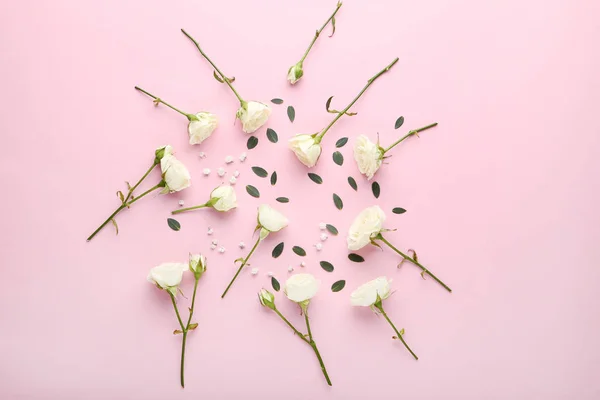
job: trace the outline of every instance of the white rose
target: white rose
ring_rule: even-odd
[[[311,135],[305,134],[293,136],[289,141],[289,148],[294,152],[296,156],[302,163],[308,167],[312,167],[315,166],[320,156],[322,149],[320,144]]]
[[[217,127],[218,123],[217,117],[213,114],[206,112],[200,112],[194,115],[195,119],[190,120],[188,127],[189,139],[189,143],[193,145],[202,143],[206,139],[211,136],[211,135]]]
[[[189,267],[190,271],[199,276],[205,272],[206,270],[207,265],[206,258],[204,255],[200,254],[190,254],[189,259]]]
[[[262,204],[259,208],[258,213],[258,222],[260,226],[269,232],[276,232],[282,229],[288,225],[288,219],[282,214],[266,204]]]
[[[172,155],[165,155],[161,160],[161,167],[163,178],[166,184],[165,188],[163,189],[162,193],[177,192],[183,190],[191,185],[191,178],[189,172],[182,162]]]
[[[383,151],[378,144],[372,142],[364,135],[360,135],[355,142],[354,151],[354,157],[357,163],[360,172],[366,176],[370,180],[381,166],[383,157]]]
[[[348,250],[358,250],[367,245],[371,242],[371,239],[378,235],[382,229],[382,225],[386,217],[380,206],[373,206],[365,209],[356,217],[351,226],[347,238]]]
[[[285,295],[291,300],[297,303],[305,302],[314,297],[318,290],[320,283],[313,275],[301,273],[302,274],[296,274],[292,276],[285,282],[284,289]]]
[[[182,263],[163,263],[151,269],[149,274],[147,280],[161,288],[169,291],[174,295],[176,294],[178,285],[181,283],[184,271],[185,271],[190,267],[186,264]]]
[[[267,290],[263,288],[258,294],[259,300],[263,306],[264,306],[273,310],[276,308],[275,305],[275,298],[273,294]]]
[[[391,280],[389,280],[385,277],[379,277],[362,285],[355,290],[351,295],[351,304],[354,306],[362,306],[367,307],[372,306],[379,300],[377,299],[384,300],[390,296],[391,292],[390,286]]]
[[[303,68],[302,70],[303,65],[302,62],[298,62],[298,63],[289,68],[288,73],[287,79],[291,84],[295,84],[303,75]]]
[[[156,159],[160,162],[164,156],[168,156],[173,154],[173,150],[172,146],[168,145],[157,148],[155,152]]]
[[[225,212],[237,207],[237,200],[235,191],[233,187],[226,185],[222,185],[213,190],[211,194],[211,198],[210,202],[213,208],[218,211]]]
[[[238,110],[236,116],[242,123],[244,132],[248,133],[252,133],[266,123],[271,113],[271,109],[268,105],[258,102],[250,101],[244,103]]]

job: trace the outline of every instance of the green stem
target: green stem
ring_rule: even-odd
[[[175,210],[170,213],[174,214],[178,214],[184,212],[202,208],[209,207],[208,203],[205,203],[205,204],[189,207],[176,210]]]
[[[274,309],[275,313],[293,330],[295,334],[308,344],[312,344],[310,340],[306,339],[305,335],[303,334],[294,327],[277,309]]]
[[[124,202],[125,204],[133,194],[135,190],[149,174],[160,162],[155,157],[155,160],[152,165],[147,171],[134,186],[129,189],[128,194],[125,199]]]
[[[399,59],[397,57],[386,67],[371,78],[369,79],[367,83],[359,93],[343,110],[339,111],[337,115],[323,131],[321,131],[320,135],[316,138],[318,142],[320,142],[329,129],[335,124],[335,122],[344,115],[369,87],[377,78],[386,72],[390,70]]]
[[[192,37],[183,29],[181,29],[182,33],[188,37],[195,45],[204,58],[212,65],[216,72],[220,75],[222,80],[228,85],[240,102],[242,104],[245,102],[231,84],[229,80],[203,51],[196,40]]]
[[[403,343],[406,348],[411,354],[414,358],[415,360],[419,360],[417,356],[411,349],[408,345],[403,338],[402,334],[399,332],[386,313],[383,308],[382,304],[380,302],[379,305],[375,305],[387,321],[392,327],[397,335],[398,339]]]
[[[425,267],[413,258],[407,255],[399,250],[383,237],[380,232],[375,238],[382,241],[398,254],[406,260],[421,268],[423,272],[427,274],[442,286],[449,292],[453,292],[450,288],[438,278]]]
[[[192,114],[186,113],[173,106],[159,98],[144,90],[137,86],[135,86],[135,89],[147,95],[155,100],[155,102],[161,103],[172,109],[185,116],[190,120],[193,116]]]
[[[260,235],[256,242],[252,248],[250,252],[242,262],[236,273],[220,298],[224,298],[230,288],[240,273],[242,269],[247,263],[249,259],[253,253],[256,249],[261,240]]]
[[[404,136],[385,149],[384,150],[383,152],[384,154],[400,143],[404,140],[422,131],[429,129],[438,125],[438,123],[436,122],[415,130],[410,131]]]
[[[137,201],[153,191],[165,185],[162,181],[160,183],[149,189],[143,193],[132,200],[124,203],[120,206],[100,225],[87,239],[88,242],[93,239],[94,236],[116,216],[119,212],[128,207]]]
[[[301,64],[304,61],[320,34],[323,30],[330,22],[335,16],[338,11],[341,7],[342,5],[342,1],[338,2],[335,10],[333,13],[326,21],[319,30],[317,30],[314,37],[306,51],[300,61]]]
[[[169,291],[168,292],[172,301],[173,306],[177,316],[178,321],[181,327],[183,336],[182,341],[182,351],[181,355],[180,376],[180,382],[183,389],[184,386],[184,362],[185,348],[187,336],[187,328],[183,324],[177,305],[175,300],[175,296]]]
[[[326,380],[329,386],[332,386],[332,384],[321,356],[318,349],[316,344],[312,336],[307,310],[308,306],[302,307],[305,317],[306,326],[310,341],[309,343],[313,349],[318,360],[323,373]]]

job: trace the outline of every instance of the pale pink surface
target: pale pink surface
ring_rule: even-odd
[[[295,88],[286,83],[287,68],[299,59],[315,30],[333,10],[335,1],[101,1],[4,1],[0,15],[2,171],[5,193],[2,202],[2,289],[0,293],[0,398],[7,399],[442,399],[596,399],[600,396],[599,203],[600,63],[597,1],[346,1],[339,14],[335,37],[322,36],[305,62],[305,76]],[[256,133],[261,141],[245,163],[227,166],[228,176],[239,168],[239,210],[225,216],[206,210],[177,217],[183,228],[175,233],[164,222],[181,197],[190,205],[204,200],[219,181],[216,171],[228,154],[236,157],[245,150],[247,135],[233,122],[237,103],[229,89],[213,80],[210,68],[180,31],[181,27],[193,34],[246,98],[263,101],[283,97],[268,124],[280,134],[277,145],[267,141],[264,127]],[[271,269],[282,282],[288,277],[287,266],[302,261],[290,251],[295,243],[308,249],[306,269],[324,282],[311,307],[313,331],[334,385],[327,388],[313,353],[275,315],[259,306],[255,292],[270,285],[266,273]],[[189,337],[185,391],[177,385],[181,338],[170,334],[177,324],[167,296],[145,281],[148,269],[160,262],[186,260],[188,252],[206,252],[210,269],[201,281],[196,315],[200,327]],[[193,187],[180,194],[145,199],[118,217],[120,235],[109,226],[89,244],[84,239],[119,203],[113,194],[146,171],[156,146],[171,143],[192,172]],[[422,262],[455,289],[450,295],[408,263],[397,270],[398,257],[388,250],[365,249],[366,264],[348,262],[344,235],[356,212],[377,203],[388,213],[389,238],[402,249],[417,248]],[[333,94],[336,109],[346,104],[370,77],[398,55],[400,62],[372,86],[356,106],[357,117],[342,119],[325,138],[323,158],[315,171],[324,177],[324,185],[314,185],[285,146],[291,134],[316,132],[330,121],[323,104]],[[376,177],[383,189],[376,201],[366,181],[359,176],[350,151],[354,136],[364,133],[387,144],[407,131],[436,120],[440,126],[402,144]],[[240,239],[251,244],[256,208],[266,201],[289,216],[291,225],[262,244],[251,263],[261,270],[257,277],[243,273],[224,301],[218,297],[233,274]],[[415,361],[392,336],[391,328],[367,309],[351,309],[348,296],[357,285],[381,275],[392,277],[396,291],[385,307],[421,360]],[[187,145],[186,119],[133,90],[136,84],[189,112],[208,110],[220,116],[220,128],[202,146]],[[328,238],[321,253],[315,251],[321,220],[338,226],[341,236]],[[274,188],[249,170],[254,164],[279,172],[279,183]],[[343,168],[331,162],[335,140],[349,135]],[[303,323],[296,309],[278,293],[277,302],[297,325]],[[286,242],[285,254],[274,261],[269,252],[278,241]],[[260,201],[245,194],[245,184],[255,184],[262,192]],[[344,291],[333,294],[328,287],[339,278],[348,280]],[[208,250],[213,237],[228,249],[224,255]],[[284,108],[292,103],[298,112],[294,125],[288,121]],[[330,197],[334,191],[346,202],[343,211],[336,210]],[[329,260],[337,267],[332,274],[320,269],[318,260]],[[360,190],[356,194],[345,181],[349,174],[357,178]],[[399,114],[407,119],[398,132],[392,126]],[[400,217],[389,212],[397,205],[409,211]],[[275,203],[276,196],[289,196],[290,204]],[[205,166],[214,170],[208,179],[200,173]],[[183,289],[192,293],[189,275]]]

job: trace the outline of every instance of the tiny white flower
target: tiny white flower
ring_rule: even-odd
[[[370,141],[368,137],[364,135],[360,135],[356,140],[354,148],[354,157],[357,163],[360,173],[366,176],[368,180],[372,179],[375,174],[381,166],[384,154],[383,149],[377,144]]]
[[[326,228],[326,223],[323,222],[319,224],[319,228],[322,230],[325,230]]]
[[[202,158],[206,158],[206,153],[204,152],[199,152],[198,154],[199,158],[204,159]]]
[[[231,185],[235,185],[237,182],[237,180],[235,176],[231,176],[229,180],[229,181]]]
[[[318,290],[320,283],[314,276],[310,274],[301,273],[290,276],[285,283],[283,291],[288,298],[289,299],[297,303],[302,303],[307,301],[314,297]]]
[[[236,116],[242,123],[242,128],[245,133],[253,133],[263,125],[266,123],[271,113],[271,109],[268,105],[254,101],[249,101],[247,102],[243,102],[241,106],[237,111]]]
[[[300,264],[301,267],[305,267],[306,265],[306,264],[303,260]]]
[[[226,164],[229,164],[233,162],[233,158],[230,154],[229,156],[226,156],[225,161]]]
[[[320,143],[312,135],[304,134],[300,134],[291,138],[288,143],[290,148],[294,153],[300,162],[309,167],[315,166],[321,154],[322,149]]]
[[[151,269],[147,278],[148,281],[157,285],[160,289],[168,290],[171,294],[176,295],[178,287],[182,280],[183,274],[189,267],[189,265],[184,263],[175,263],[171,262],[161,264]]]
[[[240,173],[237,169],[236,172],[235,170],[233,176],[237,178],[238,176],[239,178]]]
[[[347,245],[349,250],[358,250],[369,244],[382,230],[382,226],[386,216],[382,209],[378,206],[373,206],[365,209],[356,217],[351,226],[347,238]]]
[[[179,160],[173,155],[164,155],[160,162],[163,179],[165,186],[161,192],[162,193],[177,192],[191,186],[191,180],[190,173],[180,160]]]
[[[184,206],[185,203],[183,199],[181,199],[178,201],[178,205],[180,206]]]
[[[293,272],[294,270],[293,266],[289,265],[291,266],[288,266],[288,272]]]
[[[390,283],[393,282],[385,277],[379,277],[362,285],[355,290],[351,295],[351,304],[354,306],[361,306],[368,307],[372,306],[380,300],[386,300],[391,294]]]
[[[218,240],[214,239],[213,239],[211,243],[216,246],[217,244],[218,246]]]
[[[207,234],[208,235],[212,235],[214,232],[212,228],[210,227],[208,227]]]
[[[323,247],[322,243],[318,243],[314,245],[316,246],[315,247],[317,251],[321,251]]]
[[[221,246],[218,251],[220,252],[218,253],[224,253],[226,249],[224,248],[226,247]]]
[[[211,172],[212,171],[208,168],[204,168],[203,170],[203,174],[206,176],[208,176]]]
[[[239,243],[239,247],[240,249],[244,249],[246,246],[244,242],[243,241]]]
[[[259,271],[259,268],[255,267],[256,268],[252,268],[251,273],[253,275],[257,275]]]
[[[225,169],[221,167],[217,170],[217,173],[219,177],[223,177],[226,173]]]
[[[328,236],[326,233],[322,233],[320,236],[321,241],[323,241],[327,240]]]
[[[273,272],[271,271],[270,271],[266,274],[270,277],[274,276],[273,275]]]
[[[211,193],[211,198],[209,204],[216,210],[222,212],[226,212],[237,207],[237,199],[235,191],[231,186],[221,185],[213,190]]]
[[[188,125],[189,143],[193,145],[202,143],[205,140],[212,135],[218,124],[218,120],[215,115],[207,112],[199,112],[194,115],[194,118],[191,119]]]
[[[211,250],[215,250],[217,246],[216,244],[211,244],[210,247]]]
[[[241,162],[244,162],[245,161],[247,157],[247,153],[245,152],[243,152],[240,156],[239,158]]]

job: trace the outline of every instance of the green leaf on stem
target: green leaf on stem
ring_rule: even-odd
[[[264,178],[268,176],[268,172],[264,169],[258,166],[253,166],[251,169],[256,175],[262,178]]]
[[[278,104],[278,105],[283,103],[284,101],[282,99],[278,98],[273,98],[271,101],[272,103],[277,104]]]
[[[338,148],[340,148],[347,144],[348,140],[348,138],[347,137],[343,137],[338,140],[337,141],[335,145]]]
[[[116,231],[116,235],[118,235],[119,231],[119,230],[116,220],[113,218],[111,218],[111,221],[113,225],[114,226]]]
[[[326,261],[320,261],[320,265],[324,270],[328,272],[332,272],[334,269],[334,267],[330,262]]]
[[[326,111],[332,113],[336,113],[338,112],[334,110],[330,110],[330,106],[332,99],[335,96],[330,96],[326,102]]]
[[[335,25],[336,19],[335,21],[335,16],[333,16],[331,20],[332,28],[333,28],[332,31],[331,35],[329,35],[330,38],[334,35],[335,31]]]
[[[337,165],[342,166],[344,161],[344,158],[342,154],[338,151],[337,151],[333,153],[333,160]]]
[[[375,181],[372,184],[372,191],[375,198],[379,198],[381,189],[379,183]]]
[[[345,286],[346,282],[345,280],[339,280],[335,282],[331,287],[332,292],[338,292],[342,290]]]
[[[338,235],[339,232],[338,231],[336,227],[330,224],[326,224],[326,228],[330,233],[334,235]]]
[[[247,143],[247,147],[249,150],[254,148],[257,146],[258,142],[258,138],[254,136],[250,136],[248,139]]]
[[[349,178],[348,176],[348,182],[351,187],[356,191],[357,191],[357,184],[354,178],[350,176]]]
[[[198,323],[191,323],[188,328],[188,330],[194,330],[198,327]]]
[[[333,196],[333,200],[336,207],[337,208],[340,210],[344,209],[343,208],[343,202],[341,198],[336,194],[334,192]]]
[[[322,178],[318,175],[314,173],[308,173],[308,177],[314,182],[318,184],[322,184],[323,182]]]
[[[275,277],[271,277],[271,283],[274,290],[278,292],[280,289],[280,284],[276,278]]]
[[[277,201],[281,203],[289,203],[289,198],[285,197],[280,197],[276,198],[276,202]]]
[[[395,129],[397,129],[401,127],[403,125],[404,121],[404,117],[402,116],[401,116],[396,120],[395,125]]]
[[[266,133],[269,141],[270,141],[273,143],[277,143],[278,141],[278,136],[276,132],[273,129],[269,128],[268,128]]]
[[[277,182],[277,174],[275,170],[271,175],[270,182],[273,187]]]
[[[272,256],[273,258],[277,258],[282,254],[284,247],[284,242],[282,242],[275,246],[275,247],[272,252]]]
[[[247,185],[246,188],[247,193],[253,197],[258,198],[260,197],[260,193],[257,188],[251,185]]]
[[[293,246],[292,251],[299,256],[303,257],[306,256],[306,252],[302,247],[298,246]]]
[[[360,263],[365,261],[365,259],[361,256],[355,253],[351,253],[347,255],[349,259],[350,260],[354,262]]]
[[[217,75],[216,71],[213,71],[213,75],[216,80],[221,83],[226,83]]]
[[[180,224],[177,220],[170,218],[168,218],[167,221],[168,225],[171,229],[175,231],[179,231],[181,227]]]
[[[295,110],[293,106],[288,106],[287,109],[287,113],[289,120],[293,123],[295,119]]]
[[[393,207],[392,212],[395,214],[402,214],[406,212],[406,210],[402,208],[398,207],[394,208]]]

